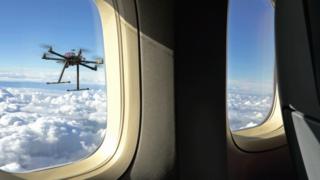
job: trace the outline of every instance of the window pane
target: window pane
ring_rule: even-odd
[[[228,67],[227,92],[228,116],[231,130],[237,130],[257,126],[264,122],[267,119],[273,105],[274,89],[274,65],[275,61],[274,28],[274,9],[270,1],[266,0],[231,0],[229,3],[228,28]]]
[[[93,0],[31,0],[27,1],[15,0],[1,2],[0,11],[0,60],[1,64],[0,71],[0,170],[12,172],[22,172],[55,166],[80,160],[95,152],[102,142],[106,128],[106,89],[102,32],[98,11]],[[79,81],[78,78],[77,67],[79,67]]]

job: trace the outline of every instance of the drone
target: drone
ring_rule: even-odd
[[[48,50],[48,51],[43,54],[42,59],[56,61],[57,63],[61,63],[64,64],[58,80],[57,82],[47,82],[46,84],[50,85],[55,84],[60,84],[71,83],[71,81],[62,81],[62,80],[65,70],[71,66],[76,66],[77,72],[77,85],[76,89],[68,90],[66,91],[78,91],[89,90],[89,88],[80,88],[80,66],[82,66],[86,68],[95,71],[99,70],[98,69],[98,65],[100,65],[104,63],[104,62],[102,58],[98,58],[97,57],[95,61],[88,61],[83,55],[83,53],[88,50],[82,49],[80,48],[78,52],[76,53],[74,49],[69,52],[66,52],[64,55],[55,51],[54,51],[52,46],[45,45],[44,47],[49,49]]]

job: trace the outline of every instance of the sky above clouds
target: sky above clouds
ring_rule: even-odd
[[[227,53],[228,59],[228,82],[242,82],[246,84],[250,83],[263,84],[273,84],[274,66],[275,53],[274,48],[274,10],[269,0],[231,0],[229,3],[228,28],[227,39],[228,37],[228,49]]]
[[[92,52],[84,54],[89,61],[95,56],[104,57],[102,37],[102,30],[98,12],[93,0],[33,0],[29,1],[13,0],[2,2],[0,8],[0,37],[1,41],[0,46],[1,51],[0,56],[1,65],[0,72],[5,70],[18,73],[23,69],[27,69],[34,73],[41,73],[53,70],[57,72],[55,76],[57,80],[63,64],[41,60],[42,54],[47,50],[40,47],[40,45],[45,44],[53,45],[54,49],[63,54],[73,49],[84,48],[88,49]],[[104,71],[100,70],[96,72],[82,68],[83,76],[90,76],[90,74],[95,74],[95,78],[99,77],[99,79],[104,81]],[[67,71],[75,72],[75,67],[70,67]]]

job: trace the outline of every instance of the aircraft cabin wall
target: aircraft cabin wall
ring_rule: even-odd
[[[138,0],[136,3],[138,17],[138,21],[140,33],[140,39],[141,97],[142,105],[139,143],[136,154],[132,163],[127,172],[123,175],[122,179],[177,179],[175,171],[176,149],[175,145],[176,141],[175,137],[174,104],[174,53],[173,49],[174,45],[173,32],[173,1],[166,0],[162,1],[152,0]]]
[[[281,137],[282,146],[255,151],[246,150],[239,147],[229,127],[227,120],[226,88],[227,68],[227,38],[228,1],[181,2],[169,0],[105,0],[109,4],[115,7],[124,23],[119,32],[129,36],[138,37],[137,42],[131,41],[126,42],[125,36],[119,37],[124,42],[137,48],[139,59],[138,68],[139,80],[139,125],[137,129],[137,142],[131,144],[134,148],[132,156],[125,157],[126,161],[123,161],[107,171],[101,167],[91,171],[87,175],[79,174],[71,176],[75,179],[83,178],[94,179],[109,179],[115,177],[122,179],[235,179],[296,179],[285,138],[284,131]],[[14,179],[12,176],[2,173],[0,178]],[[123,27],[133,30],[126,34],[127,29]],[[55,177],[52,172],[50,177]],[[131,56],[130,52],[126,56]]]

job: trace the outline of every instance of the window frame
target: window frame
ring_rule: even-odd
[[[134,155],[137,146],[140,122],[140,78],[139,55],[138,30],[119,15],[131,13],[127,16],[136,17],[136,11],[121,11],[125,2],[121,0],[95,0],[100,16],[102,25],[105,56],[105,64],[107,84],[107,124],[105,137],[100,147],[90,156],[84,159],[74,162],[57,166],[21,173],[14,173],[0,172],[0,178],[6,177],[10,174],[12,179],[18,178],[29,179],[84,179],[96,176],[102,173],[106,179],[115,179],[119,178],[129,165]],[[135,10],[135,6],[130,8]]]
[[[229,130],[232,135],[232,139],[239,149],[249,152],[257,152],[269,150],[282,146],[286,144],[286,138],[284,130],[281,111],[281,107],[279,99],[278,89],[276,88],[274,100],[270,115],[267,118],[263,123],[257,126],[251,128],[243,129],[237,131],[233,131]]]
[[[283,146],[287,144],[286,137],[283,125],[282,115],[278,89],[276,69],[276,66],[274,66],[274,80],[273,103],[269,113],[263,121],[259,125],[252,127],[232,131],[230,127],[230,123],[227,114],[226,117],[228,131],[231,135],[232,140],[235,145],[241,150],[247,152],[259,152],[274,149]],[[226,102],[226,111],[228,114],[228,105]],[[274,7],[274,1],[270,1],[271,5]],[[228,58],[226,61],[228,62]]]

